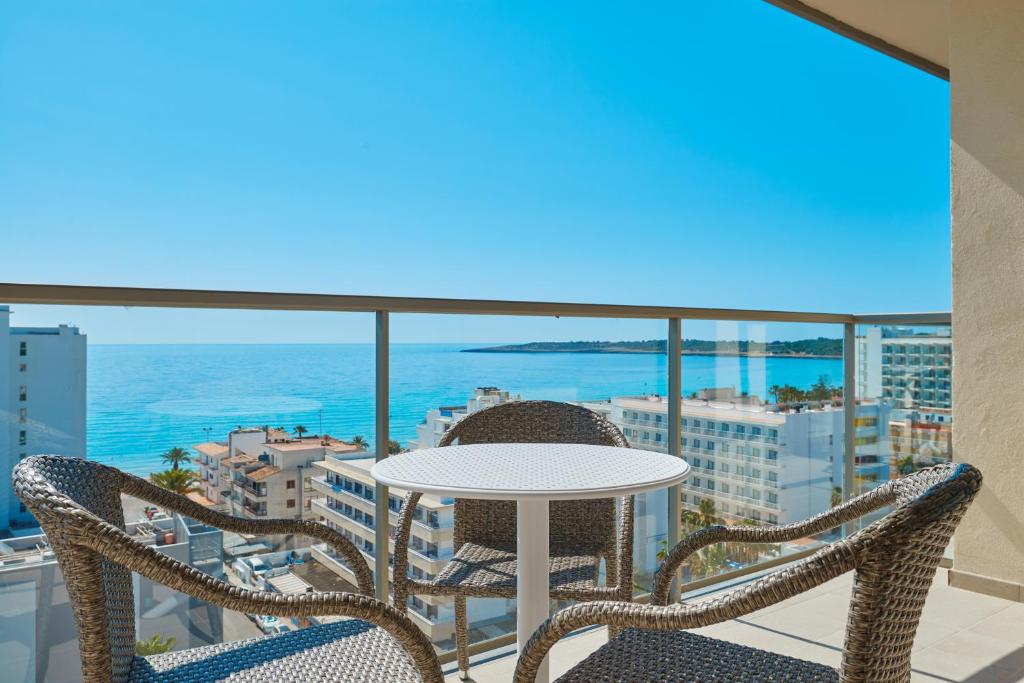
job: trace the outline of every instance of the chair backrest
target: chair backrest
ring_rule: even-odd
[[[600,415],[580,406],[550,401],[516,401],[483,409],[466,417],[454,425],[442,438],[439,445],[495,443],[567,443],[629,447],[620,430]],[[553,549],[566,545],[600,548],[614,553],[615,545],[615,499],[578,501],[552,501],[550,511],[549,535]],[[516,509],[514,501],[500,501],[457,499],[455,505],[454,547],[457,551],[465,541],[513,549],[516,543]]]
[[[857,555],[856,568],[841,669],[841,680],[845,683],[903,683],[909,680],[911,650],[925,600],[940,561],[953,533],[981,485],[981,472],[968,464],[946,464],[924,470],[883,485],[878,493],[895,507],[885,516],[840,542]]]
[[[82,459],[57,456],[33,456],[20,462],[14,470],[13,486],[18,496],[35,517],[44,531],[61,567],[78,628],[83,674],[86,680],[111,680],[119,683],[127,680],[135,650],[135,613],[131,574],[126,568],[75,542],[75,533],[82,533],[84,520],[98,518],[123,530],[125,526],[120,496],[124,474],[116,469]]]

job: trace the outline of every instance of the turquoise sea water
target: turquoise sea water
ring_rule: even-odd
[[[306,426],[311,434],[322,431],[344,439],[359,434],[374,442],[373,345],[90,345],[88,351],[88,457],[142,475],[160,468],[160,454],[173,446],[187,446],[210,439],[221,440],[235,426]],[[431,407],[464,403],[477,385],[497,386],[528,398],[570,401],[666,391],[666,356],[647,354],[525,354],[459,353],[464,344],[396,344],[391,347],[391,436],[404,444],[415,435],[415,427]],[[751,358],[688,356],[683,357],[683,394],[706,387],[729,386],[764,397],[770,385],[787,383],[806,388],[824,373],[837,385],[842,379],[842,361],[829,359]]]

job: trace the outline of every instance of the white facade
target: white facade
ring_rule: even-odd
[[[409,443],[410,450],[436,447],[445,433],[456,423],[467,416],[485,408],[509,402],[522,400],[519,395],[511,394],[496,387],[477,387],[473,396],[467,401],[466,405],[454,406],[443,406],[429,411],[421,424],[417,426],[417,439]]]
[[[912,328],[871,327],[858,340],[858,395],[863,398],[878,398],[892,402],[896,409],[931,409],[950,410],[952,406],[951,386],[952,376],[952,338],[950,328],[942,328],[925,333],[918,333]]]
[[[784,524],[805,519],[829,508],[833,486],[841,485],[843,456],[843,413],[841,408],[828,406],[800,411],[778,412],[772,406],[749,400],[739,404],[725,401],[684,400],[682,406],[682,453],[693,468],[691,477],[684,485],[684,506],[695,510],[703,498],[713,500],[718,515],[735,520],[749,519],[774,524]],[[634,447],[667,452],[667,399],[661,396],[612,398],[608,406],[608,416],[622,431]],[[863,430],[878,434],[880,421],[865,420]],[[877,413],[878,405],[858,406],[858,416]],[[647,535],[656,535],[660,530],[650,529]]]
[[[199,453],[199,473],[211,503],[225,505],[233,515],[254,518],[278,518],[293,519],[318,517],[312,506],[318,495],[310,482],[315,473],[313,465],[330,455],[341,458],[365,457],[365,448],[326,435],[295,438],[278,429],[256,428],[240,428],[230,432],[226,443],[210,442],[194,445],[193,449]]]
[[[10,326],[10,307],[0,305],[0,465],[0,530],[37,527],[31,514],[24,510],[11,487],[12,469],[21,458],[37,454],[57,454],[75,457],[86,457],[86,337],[75,328],[64,325],[53,328],[23,328]]]

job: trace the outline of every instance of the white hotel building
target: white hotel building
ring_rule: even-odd
[[[37,528],[36,523],[12,491],[12,470],[19,460],[33,454],[58,454],[76,457],[86,457],[86,337],[75,327],[63,325],[53,328],[11,327],[9,306],[0,306],[0,435],[0,532]]]
[[[829,508],[833,487],[841,486],[843,458],[843,410],[832,406],[782,413],[752,397],[729,399],[729,391],[714,390],[707,395],[716,400],[683,400],[682,405],[682,455],[692,467],[692,474],[684,486],[683,504],[695,510],[703,498],[714,502],[716,513],[731,520],[750,519],[764,523],[781,524],[799,521]],[[656,396],[616,397],[604,406],[610,420],[621,428],[632,446],[667,453],[667,398]],[[888,464],[866,456],[877,451],[885,452],[886,406],[873,403],[858,406],[857,434],[858,454],[865,456],[857,469],[857,478],[887,480]]]

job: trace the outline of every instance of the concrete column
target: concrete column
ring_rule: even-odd
[[[954,457],[980,467],[985,477],[985,486],[955,536],[953,585],[1024,601],[1024,359],[1024,3],[1019,0],[951,0],[950,12],[952,240],[954,365],[953,369]]]

